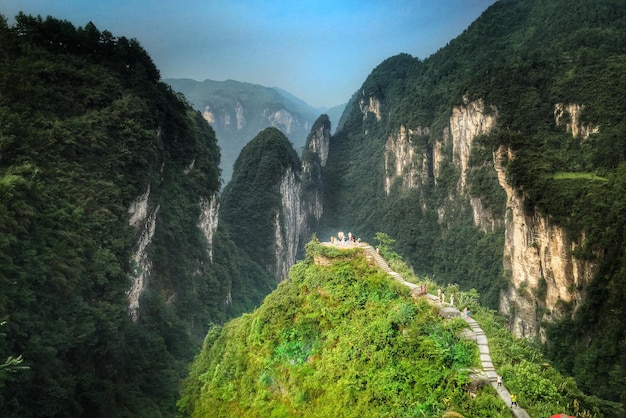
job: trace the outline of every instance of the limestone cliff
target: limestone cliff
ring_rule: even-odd
[[[359,104],[364,119],[369,115],[367,114],[372,113],[375,117],[377,121],[381,121],[381,105],[379,99],[373,96],[369,95],[370,96],[365,96],[365,92],[362,92],[363,97],[360,99]]]
[[[473,141],[478,135],[487,134],[495,127],[497,112],[494,106],[486,109],[482,99],[474,101],[469,101],[467,97],[463,97],[463,105],[453,107],[450,119],[450,128],[453,145],[453,156],[455,164],[460,170],[459,187],[461,192],[465,191],[467,184],[467,177],[469,169],[469,159]]]
[[[159,206],[149,209],[150,186],[148,186],[147,191],[136,199],[130,206],[128,211],[130,215],[129,225],[136,229],[138,235],[134,252],[132,255],[133,267],[131,275],[132,283],[131,288],[127,291],[128,301],[128,310],[133,321],[138,321],[139,300],[147,285],[147,282],[151,272],[152,264],[148,257],[147,249],[151,242],[155,232],[157,216],[159,210]]]
[[[403,190],[417,189],[428,183],[431,177],[436,184],[440,176],[442,164],[446,159],[450,159],[460,174],[457,187],[457,195],[467,198],[472,208],[474,224],[484,231],[492,231],[501,224],[501,220],[497,219],[492,210],[478,197],[470,195],[467,185],[470,170],[470,153],[476,136],[488,134],[496,126],[497,110],[494,106],[486,107],[482,99],[471,101],[464,97],[463,104],[453,107],[449,121],[449,125],[443,128],[441,136],[430,139],[431,131],[429,127],[418,127],[411,129],[402,124],[398,131],[389,135],[385,144],[384,159],[385,174],[384,185],[385,191],[388,196],[395,181],[400,181]],[[439,207],[441,222],[445,217],[445,207]],[[452,146],[452,156],[448,148],[450,141]]]
[[[275,214],[274,227],[274,259],[273,274],[281,281],[288,278],[289,269],[295,264],[297,254],[303,235],[306,219],[301,202],[301,186],[299,173],[295,172],[292,168],[288,168],[283,175],[279,188],[281,199],[281,203]]]
[[[500,184],[507,194],[505,227],[504,269],[510,279],[510,285],[500,296],[500,311],[510,316],[510,327],[517,336],[536,338],[545,342],[545,333],[541,323],[556,321],[568,310],[576,310],[584,298],[584,290],[596,273],[598,265],[594,262],[577,259],[572,254],[584,241],[584,234],[572,240],[563,228],[552,224],[548,218],[534,210],[530,211],[524,207],[524,195],[509,185],[505,173],[505,162],[515,158],[514,152],[501,145],[494,154],[494,161]],[[576,137],[584,136],[585,128],[579,125],[577,113],[584,106],[572,105],[564,108],[572,117],[567,129]],[[558,105],[554,109],[560,109],[555,118],[557,125],[561,124],[562,106]]]
[[[413,138],[431,135],[429,127],[418,127],[414,129],[407,129],[405,125],[401,125],[399,131],[389,136],[385,144],[384,162],[385,166],[385,192],[389,195],[393,182],[397,179],[401,179],[403,188],[408,189],[414,189],[428,181],[429,175],[429,156],[426,150],[420,150],[413,145]]]
[[[554,114],[555,124],[558,126],[565,126],[567,132],[570,132],[574,138],[587,139],[591,134],[599,132],[599,127],[592,123],[584,123],[581,117],[585,107],[584,105],[572,103],[568,104],[560,103],[554,104]]]
[[[316,230],[319,221],[323,213],[323,194],[322,171],[326,164],[328,157],[331,127],[328,115],[321,115],[313,125],[303,152],[302,159],[302,173],[301,177],[302,189],[302,202],[307,219],[308,231],[312,231]]]
[[[217,196],[215,193],[209,201],[205,198],[201,198],[200,202],[201,212],[200,217],[198,222],[198,226],[206,239],[208,245],[207,250],[210,260],[213,261],[213,237],[217,228],[218,224],[219,205]]]

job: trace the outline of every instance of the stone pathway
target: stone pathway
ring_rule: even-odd
[[[492,361],[488,344],[488,340],[484,332],[474,318],[468,317],[462,318],[468,323],[479,349],[481,363],[484,373],[502,400],[509,406],[511,405],[510,398],[510,393],[504,385],[498,389],[496,381],[498,375]],[[419,297],[421,290],[421,286],[405,281],[398,273],[393,271],[382,257],[376,251],[372,246],[364,243],[348,243],[334,245],[339,248],[350,248],[359,247],[363,248],[366,258],[371,260],[380,268],[386,272],[398,282],[410,288],[412,297]],[[445,318],[449,318],[461,316],[461,312],[455,307],[449,303],[441,302],[437,296],[430,294],[425,294],[428,302],[439,307],[441,315]],[[516,418],[530,418],[529,414],[523,409],[519,407],[514,407],[510,410]],[[328,242],[323,245],[333,245]]]

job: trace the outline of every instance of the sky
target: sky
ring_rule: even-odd
[[[11,23],[18,12],[71,21],[77,28],[92,21],[100,31],[108,30],[118,37],[136,38],[153,59],[163,78],[189,78],[201,81],[207,79],[219,81],[230,79],[284,89],[313,106],[327,108],[345,103],[359,88],[373,69],[387,58],[404,52],[424,60],[460,34],[487,8],[497,0],[200,0],[0,0],[0,11]]]

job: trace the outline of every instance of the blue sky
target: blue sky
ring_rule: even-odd
[[[182,78],[222,80],[230,79],[283,88],[312,105],[330,107],[346,102],[361,85],[372,69],[385,59],[399,53],[407,53],[420,58],[426,58],[457,36],[495,0],[290,0],[1,0],[0,11],[10,21],[20,11],[34,15],[49,16],[70,21],[76,26],[83,26],[91,20],[100,30],[110,30],[114,35],[137,39],[151,56],[164,78]]]

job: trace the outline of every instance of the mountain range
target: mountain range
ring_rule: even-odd
[[[304,116],[306,106],[281,91],[237,82],[181,81],[191,92],[162,81],[158,69],[138,41],[87,25],[77,28],[65,20],[18,15],[13,26],[0,18],[0,351],[8,359],[0,366],[0,408],[7,417],[72,416],[147,416],[204,415],[206,406],[224,415],[321,416],[332,410],[340,414],[507,416],[510,410],[485,387],[473,387],[470,372],[480,354],[461,339],[463,322],[442,322],[427,306],[407,296],[357,252],[330,251],[319,245],[344,230],[375,245],[392,266],[433,289],[440,288],[471,308],[490,338],[494,366],[514,388],[521,406],[542,417],[565,411],[580,416],[624,416],[626,367],[624,308],[626,304],[626,108],[626,4],[621,0],[500,0],[440,51],[422,60],[403,53],[382,61],[351,97],[336,127],[319,109]],[[225,183],[222,138],[243,130],[231,176]],[[438,365],[437,373],[419,373],[415,365]],[[288,135],[301,131],[298,144]]]
[[[189,79],[164,79],[176,91],[182,93],[193,107],[201,112],[203,117],[209,122],[215,131],[222,154],[221,166],[223,182],[227,183],[232,177],[232,166],[243,147],[262,130],[268,127],[275,127],[281,130],[292,143],[296,150],[301,150],[314,121],[323,113],[328,114],[334,127],[338,122],[344,105],[329,109],[317,109],[283,89],[266,87],[259,85],[231,80],[221,81],[205,80],[201,82]]]

